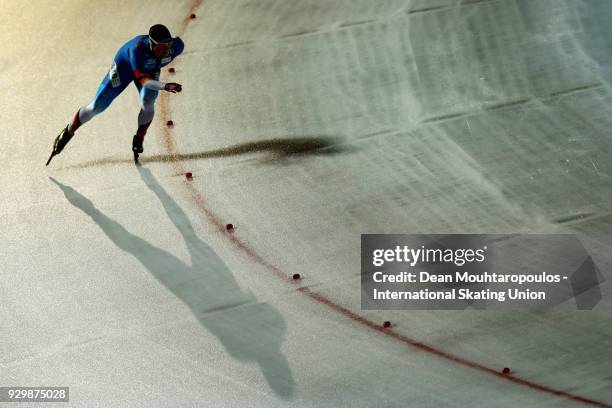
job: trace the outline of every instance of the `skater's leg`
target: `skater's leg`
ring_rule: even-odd
[[[73,136],[76,130],[83,124],[90,120],[96,115],[104,111],[121,92],[123,91],[130,81],[122,79],[121,75],[127,79],[129,73],[120,74],[115,63],[114,63],[109,72],[102,81],[94,98],[90,104],[79,109],[75,114],[72,121],[66,125],[66,126],[55,139],[52,153],[47,162],[47,166],[53,157],[61,152]]]
[[[110,87],[101,85],[101,88],[91,102],[91,103],[79,109],[74,116],[73,120],[69,125],[69,132],[73,134],[81,125],[87,122],[100,113],[102,113],[109,106],[119,93],[114,89]]]
[[[141,101],[141,109],[138,116],[138,128],[133,139],[133,151],[136,153],[143,153],[143,141],[149,126],[153,120],[154,114],[154,106],[158,93],[158,91],[148,89],[143,87],[139,87],[137,83]]]
[[[74,116],[73,121],[69,125],[68,131],[73,134],[81,125],[87,122],[100,113],[102,113],[111,103],[114,97],[110,98],[102,94],[96,97],[91,103],[79,109]]]
[[[118,74],[114,65],[102,81],[95,96],[89,105],[80,108],[80,109],[76,112],[72,121],[68,126],[68,132],[72,134],[83,124],[87,122],[97,115],[105,110],[112,102],[125,88],[130,81],[118,81]]]
[[[149,126],[153,119],[155,111],[154,108],[156,99],[158,95],[158,91],[142,87],[137,85],[137,89],[138,87],[141,103],[141,109],[139,113],[138,120],[138,129],[136,134],[144,137]],[[159,74],[155,75],[155,79],[158,79]]]

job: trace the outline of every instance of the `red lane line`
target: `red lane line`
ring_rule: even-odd
[[[470,360],[456,356],[391,330],[383,328],[380,324],[366,318],[317,292],[305,287],[301,287],[296,290],[311,299],[336,311],[353,321],[412,347],[446,360],[496,377],[500,379],[524,386],[533,390],[579,402],[590,406],[602,408],[612,408],[612,405],[556,389],[509,374],[503,374],[499,371]],[[186,182],[186,187],[196,205],[217,228],[221,232],[238,248],[254,261],[264,266],[275,275],[285,281],[291,281],[288,275],[284,273],[277,267],[265,259],[252,248],[232,234],[226,232],[225,225],[220,218],[210,209],[201,193],[197,191],[191,182]],[[165,149],[172,158],[172,164],[179,173],[187,172],[178,158],[171,129],[162,125],[163,140]],[[169,98],[167,93],[162,93],[160,97],[160,113],[162,117],[162,124],[166,123],[169,119]],[[190,21],[190,15],[196,11],[202,0],[196,0],[192,4],[188,13],[181,23],[180,35],[183,35]]]
[[[190,16],[195,13],[197,9],[201,4],[204,0],[194,0],[191,4],[190,8],[181,22],[180,26],[179,27],[179,31],[180,35],[183,35],[186,30],[188,25],[191,20]]]
[[[307,295],[312,299],[333,309],[353,320],[361,324],[406,344],[431,354],[455,363],[486,373],[493,375],[501,379],[507,380],[527,387],[531,389],[561,397],[592,406],[606,408],[612,407],[611,405],[556,389],[515,376],[511,374],[504,374],[499,371],[469,360],[456,356],[383,327],[378,323],[376,323],[362,316],[318,293],[312,291],[308,288],[302,287],[297,290]]]
[[[288,276],[275,266],[266,260],[258,254],[245,243],[232,234],[227,232],[225,228],[225,224],[218,215],[213,212],[208,206],[205,199],[196,189],[191,181],[186,181],[185,185],[197,207],[204,213],[217,228],[222,233],[236,246],[252,259],[266,267],[278,277],[288,281]],[[171,157],[172,164],[177,172],[181,174],[186,173],[186,170],[177,158],[176,150],[172,136],[172,132],[170,128],[162,125],[163,141],[166,150]],[[169,96],[166,92],[159,95],[160,105],[160,113],[162,117],[162,124],[166,123],[169,119]]]

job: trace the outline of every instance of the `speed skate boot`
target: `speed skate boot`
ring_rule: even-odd
[[[66,125],[66,126],[62,131],[56,138],[54,142],[53,151],[56,155],[60,153],[65,147],[74,135],[74,134],[69,132],[68,129],[68,125]]]
[[[143,153],[144,149],[143,148],[143,143],[144,137],[140,135],[134,135],[132,145],[132,150],[136,153],[141,154],[139,153]]]
[[[53,146],[53,150],[46,164],[47,165],[49,164],[52,158],[62,152],[62,151],[74,135],[74,133],[70,133],[68,129],[68,124],[56,138]]]
[[[138,163],[138,158],[139,154],[143,153],[144,149],[143,148],[143,144],[144,136],[136,134],[133,138],[132,145],[132,149],[134,156],[134,160],[137,165]]]

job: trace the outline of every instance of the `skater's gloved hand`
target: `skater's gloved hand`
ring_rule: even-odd
[[[170,92],[175,93],[180,92],[182,91],[182,87],[180,84],[176,83],[168,83],[164,86],[164,90]]]

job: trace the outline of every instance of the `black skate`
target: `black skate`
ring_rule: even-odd
[[[52,158],[60,153],[72,138],[74,134],[70,134],[68,131],[68,124],[56,138],[54,142],[53,150],[46,164],[48,166]]]
[[[135,164],[139,164],[139,154],[143,153],[144,149],[143,148],[143,143],[144,137],[139,135],[134,135],[132,145],[132,152],[133,150]]]

